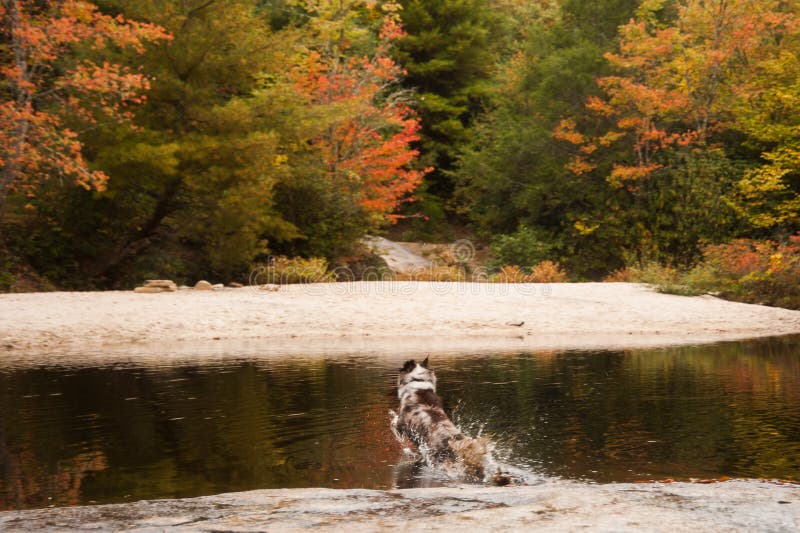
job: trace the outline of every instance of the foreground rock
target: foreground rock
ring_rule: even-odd
[[[264,490],[179,500],[144,501],[128,504],[50,509],[0,513],[0,531],[95,531],[118,530],[151,531],[265,531],[318,529],[327,530],[372,531],[388,528],[404,530],[503,530],[574,531],[588,528],[593,531],[687,531],[800,531],[800,486],[753,481],[737,481],[707,485],[682,483],[666,484],[626,484],[592,485],[555,481],[536,486],[501,488],[477,487],[414,489],[386,491],[315,489]]]

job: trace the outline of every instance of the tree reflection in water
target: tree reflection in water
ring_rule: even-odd
[[[394,379],[402,357],[288,358],[280,360],[250,354],[211,363],[156,366],[49,367],[0,370],[0,510],[190,496],[260,488],[296,487],[383,488],[448,484],[448,478],[408,460],[389,430],[388,410],[395,407]],[[455,356],[435,354],[430,358],[439,378],[439,391],[457,421],[467,432],[492,434],[500,460],[538,475],[605,481],[705,478],[724,476],[800,479],[800,338],[790,337],[706,346],[648,350]]]

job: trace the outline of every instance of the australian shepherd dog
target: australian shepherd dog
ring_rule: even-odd
[[[433,465],[441,467],[451,473],[456,473],[472,480],[484,480],[489,459],[489,439],[485,437],[471,438],[464,435],[448,417],[436,392],[436,377],[434,372],[428,368],[428,357],[421,363],[409,359],[399,370],[397,381],[397,392],[400,402],[399,413],[393,413],[392,430],[399,439],[407,438],[415,444]],[[486,480],[496,484],[508,484],[507,477],[498,472]]]

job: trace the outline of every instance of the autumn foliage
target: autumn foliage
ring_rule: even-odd
[[[800,233],[783,242],[768,240],[737,239],[729,243],[708,246],[704,251],[704,260],[701,267],[712,271],[720,292],[730,297],[752,303],[761,303],[792,308],[800,308],[800,286],[797,282],[800,278]]]
[[[709,244],[703,247],[701,260],[691,269],[681,270],[652,263],[619,271],[605,281],[636,281],[654,285],[662,292],[690,295],[709,293],[744,302],[800,309],[800,233],[782,241],[749,239],[735,239],[727,243]]]
[[[604,95],[586,99],[586,108],[600,126],[599,132],[589,133],[592,128],[576,123],[574,118],[564,118],[555,131],[555,137],[575,146],[575,153],[566,168],[579,175],[596,169],[596,157],[613,146],[624,146],[623,157],[613,163],[607,178],[612,185],[635,189],[640,181],[650,177],[666,164],[662,154],[667,151],[693,146],[705,146],[712,141],[712,134],[735,121],[737,106],[746,105],[758,92],[757,72],[762,61],[773,60],[781,51],[780,41],[797,32],[800,22],[798,14],[783,11],[778,1],[731,0],[711,1],[688,0],[677,3],[677,22],[673,25],[658,24],[643,4],[639,16],[620,28],[618,51],[606,53],[605,57],[616,73],[598,78],[597,83]]]
[[[72,124],[91,125],[102,119],[125,120],[132,118],[131,107],[144,102],[150,81],[145,74],[102,59],[102,51],[111,46],[132,49],[143,54],[146,43],[169,39],[168,35],[157,26],[102,14],[93,3],[77,0],[3,0],[0,9],[2,47],[0,51],[0,70],[3,78],[0,93],[0,211],[8,193],[16,190],[32,197],[40,183],[54,176],[67,176],[83,187],[101,189],[108,178],[103,172],[92,170],[84,158],[82,144]],[[73,55],[77,50],[81,51],[80,57]]]
[[[383,6],[384,11],[375,51],[369,55],[354,54],[346,40],[340,38],[334,45],[309,49],[292,74],[295,85],[310,104],[338,109],[341,118],[332,122],[325,133],[312,141],[322,153],[330,182],[344,191],[353,189],[359,206],[376,217],[394,220],[394,213],[400,203],[413,200],[412,194],[428,171],[415,168],[413,164],[419,153],[411,144],[419,140],[420,124],[405,94],[395,89],[405,72],[389,55],[394,42],[405,35],[393,4],[389,2]],[[368,9],[377,10],[378,6],[372,5]]]
[[[655,265],[653,278],[679,278],[700,262],[711,277],[713,247],[739,237],[781,243],[800,229],[800,5],[798,0],[623,0],[514,2],[505,0],[102,0],[0,0],[0,289],[16,290],[15,280],[32,274],[63,288],[127,288],[149,278],[240,280],[270,256],[320,258],[334,266],[363,254],[358,244],[365,234],[389,228],[394,238],[444,242],[464,232],[493,249],[496,265],[541,265],[541,279],[559,279],[562,267],[575,279],[601,279],[614,270]],[[736,254],[742,261],[768,253],[760,249]],[[714,255],[720,273],[732,266]],[[770,270],[761,259],[756,272]]]

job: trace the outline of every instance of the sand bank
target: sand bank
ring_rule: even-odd
[[[191,353],[199,346],[211,347],[216,341],[256,343],[261,351],[274,353],[383,352],[410,354],[428,351],[461,352],[553,349],[616,348],[698,343],[795,333],[800,333],[800,311],[729,302],[711,296],[689,297],[660,294],[643,285],[622,283],[540,284],[500,284],[401,282],[362,282],[282,286],[276,293],[248,287],[213,291],[185,291],[143,295],[128,291],[90,292],[61,292],[0,295],[0,353],[110,351],[148,345]]]

